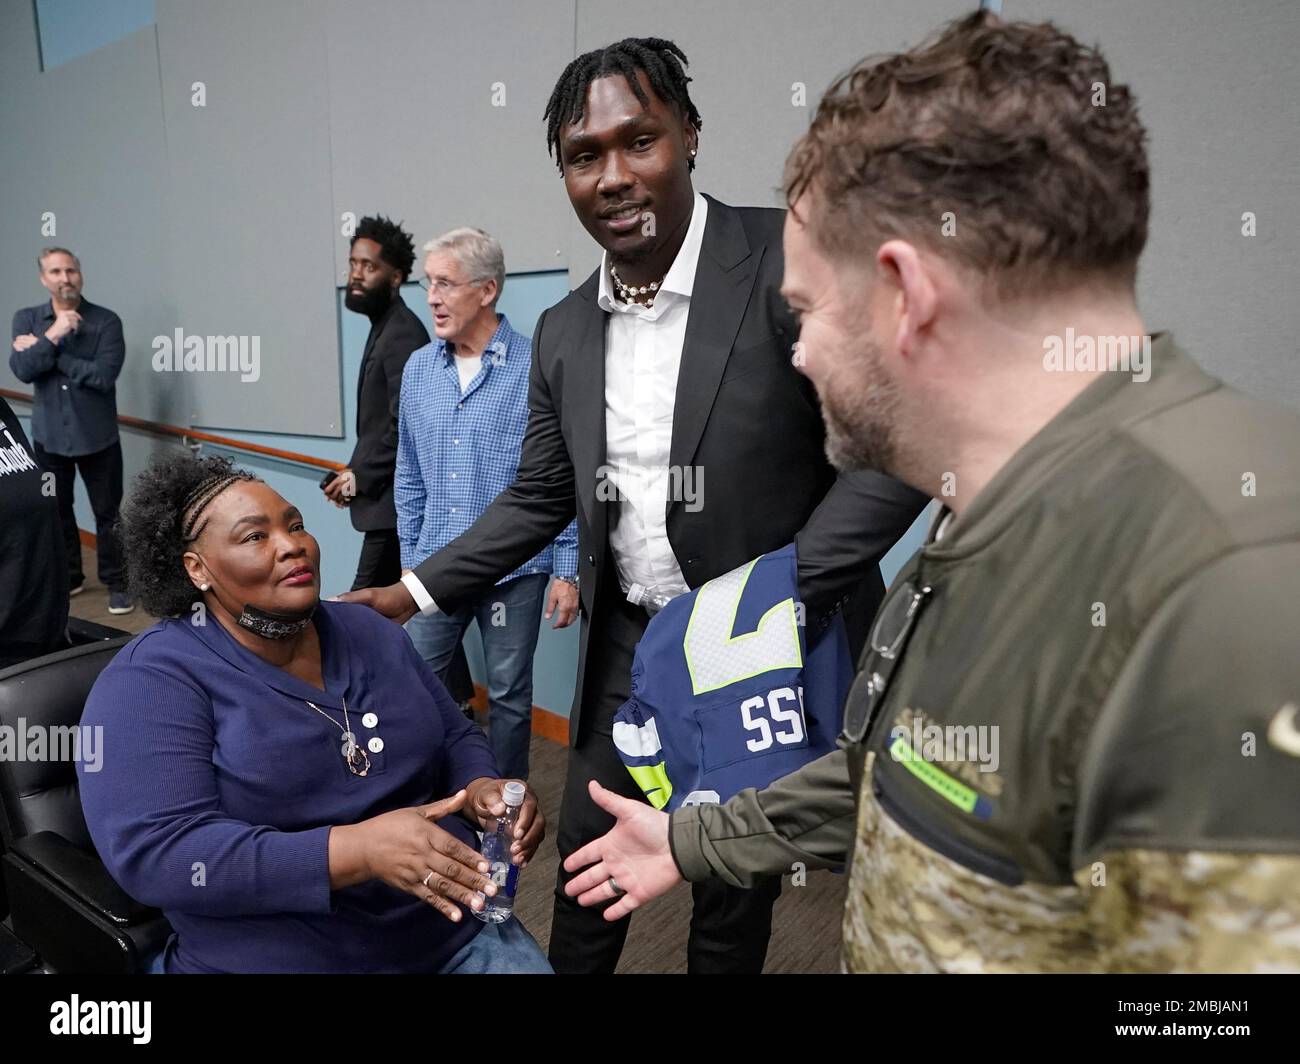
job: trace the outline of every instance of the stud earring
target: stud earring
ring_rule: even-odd
[[[209,584],[204,583],[200,585],[200,590],[205,591],[209,590]]]

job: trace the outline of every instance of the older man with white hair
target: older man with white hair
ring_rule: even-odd
[[[403,569],[407,571],[466,531],[515,476],[529,413],[527,402],[531,342],[495,310],[505,279],[504,253],[498,241],[479,228],[456,228],[425,244],[424,278],[436,339],[412,354],[403,373],[399,412],[399,439],[394,492]],[[491,743],[503,778],[527,779],[532,697],[532,664],[549,574],[554,573],[544,615],[559,629],[577,617],[577,549],[575,524],[571,523],[554,543],[501,579],[489,592],[451,612],[415,616],[406,627],[420,654],[442,677],[471,620],[478,620],[486,662]]]

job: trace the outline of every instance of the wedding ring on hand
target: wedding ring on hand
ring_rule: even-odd
[[[434,874],[434,870],[429,870],[428,872],[422,881],[422,885],[427,888],[430,880]]]
[[[627,893],[626,890],[619,887],[614,877],[610,876],[608,879],[608,883],[612,890],[614,897],[619,897]]]

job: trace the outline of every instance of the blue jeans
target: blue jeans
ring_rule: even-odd
[[[478,934],[451,958],[439,974],[554,974],[551,965],[537,943],[516,917],[499,924],[486,924]]]
[[[497,587],[453,613],[416,614],[405,627],[418,653],[445,684],[447,668],[471,621],[477,619],[486,663],[490,727],[489,738],[501,778],[527,779],[532,717],[532,672],[544,596],[550,575],[541,573],[524,575]]]

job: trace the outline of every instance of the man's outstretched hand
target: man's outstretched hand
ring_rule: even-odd
[[[391,585],[346,592],[335,597],[331,600],[358,603],[368,606],[398,624],[402,624],[417,612],[417,606],[408,589],[400,582]]]
[[[609,832],[573,853],[564,862],[564,869],[572,874],[585,867],[585,871],[573,877],[565,886],[566,895],[577,898],[580,905],[591,906],[620,899],[604,910],[603,917],[609,921],[620,919],[651,900],[664,894],[683,879],[671,854],[669,843],[669,815],[654,809],[645,803],[628,799],[605,789],[592,779],[589,783],[589,793],[596,804],[616,818],[616,824]],[[611,876],[622,893],[621,898],[610,882]]]

